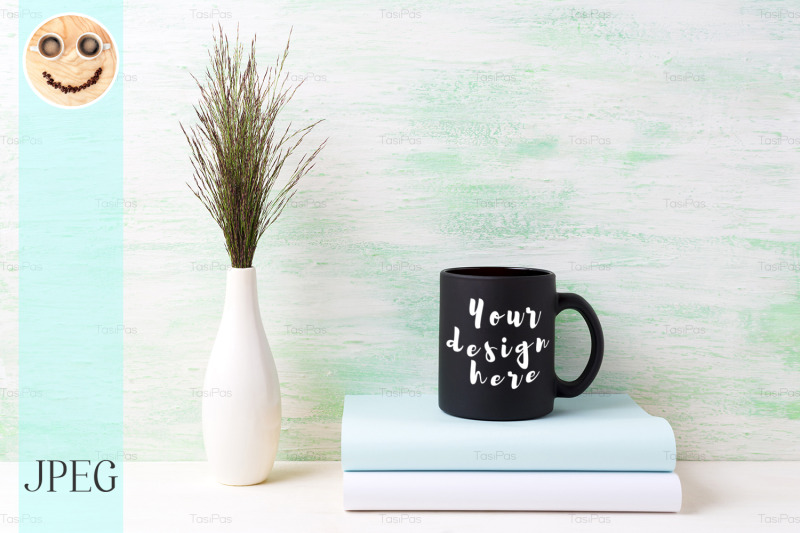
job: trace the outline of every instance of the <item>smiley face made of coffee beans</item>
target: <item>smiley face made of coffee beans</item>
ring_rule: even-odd
[[[90,104],[106,93],[115,80],[118,60],[116,46],[109,32],[98,22],[86,16],[70,14],[51,18],[39,26],[32,35],[24,52],[24,69],[31,87],[48,102],[62,107],[78,107]]]

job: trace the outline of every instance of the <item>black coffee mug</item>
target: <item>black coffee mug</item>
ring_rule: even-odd
[[[458,417],[483,420],[527,420],[541,417],[552,412],[555,397],[574,397],[584,392],[594,380],[601,366],[604,344],[601,326],[596,314],[586,300],[576,294],[556,292],[556,275],[550,271],[527,268],[489,267],[465,267],[442,270],[440,276],[439,405],[444,412]],[[574,309],[580,313],[588,325],[591,337],[591,349],[587,366],[576,380],[568,382],[559,379],[555,372],[555,316],[565,309]]]

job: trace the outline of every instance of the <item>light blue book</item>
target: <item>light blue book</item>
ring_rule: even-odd
[[[575,398],[556,398],[554,412],[542,418],[526,421],[478,421],[454,417],[440,411],[436,395],[423,395],[415,397],[367,396],[346,396],[342,424],[342,466],[345,471],[614,471],[669,472],[675,470],[676,444],[672,429],[665,419],[649,415],[626,394],[585,394]]]

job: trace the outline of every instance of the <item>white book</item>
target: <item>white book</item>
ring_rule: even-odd
[[[345,471],[344,476],[344,510],[416,511],[437,510],[511,511],[642,512],[678,512],[681,506],[682,496],[680,481],[677,475],[671,472],[567,472],[483,471]]]

